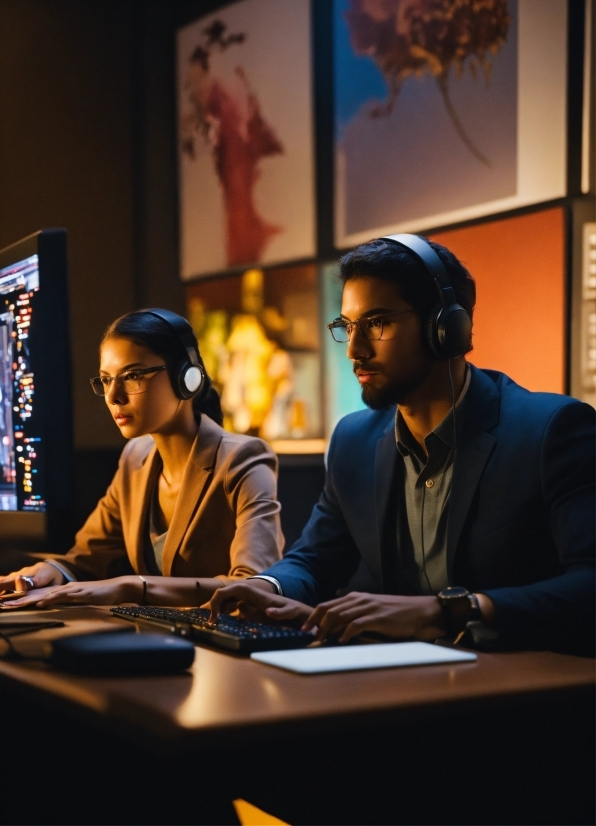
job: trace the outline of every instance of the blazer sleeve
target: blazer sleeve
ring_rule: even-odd
[[[334,466],[334,457],[336,450],[341,450],[341,427],[337,426],[332,437],[328,455],[328,470],[323,491],[300,537],[280,562],[261,573],[275,577],[279,581],[285,596],[313,606],[319,602],[336,596],[337,590],[347,583],[356,571],[361,557],[344,517],[337,495],[331,470]]]
[[[544,433],[541,450],[541,475],[543,496],[550,514],[550,530],[556,546],[563,573],[550,579],[527,585],[484,590],[495,606],[500,648],[548,649],[594,656],[595,602],[594,558],[596,541],[595,530],[595,429],[594,410],[587,405],[574,402],[558,409],[552,416]]]
[[[240,444],[229,457],[229,465],[225,477],[225,493],[230,509],[235,515],[235,532],[230,548],[230,567],[227,574],[217,575],[224,585],[257,573],[280,559],[284,542],[280,521],[281,507],[277,499],[277,457],[270,447],[260,439],[252,439]]]
[[[57,564],[64,568],[77,580],[90,580],[103,579],[133,573],[126,551],[122,527],[122,519],[120,503],[122,487],[123,469],[131,443],[127,443],[121,455],[117,471],[106,492],[75,537],[75,544],[64,556],[56,559]]]

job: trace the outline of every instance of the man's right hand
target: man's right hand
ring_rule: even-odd
[[[221,588],[216,591],[208,605],[211,611],[210,622],[214,624],[221,612],[228,613],[238,610],[242,617],[252,621],[269,622],[273,620],[290,624],[301,625],[310,615],[313,609],[309,606],[274,593],[274,586],[266,580],[252,579],[238,582]]]
[[[16,572],[0,577],[0,594],[10,590],[19,591],[28,591],[48,586],[60,585],[64,582],[64,578],[61,572],[55,567],[45,562],[40,562],[31,566],[25,567]]]

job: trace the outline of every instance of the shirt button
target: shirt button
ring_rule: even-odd
[[[434,481],[431,479],[427,479],[425,483],[426,487],[428,488],[432,488],[434,484]]]

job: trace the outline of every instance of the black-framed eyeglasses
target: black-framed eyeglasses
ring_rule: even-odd
[[[348,321],[344,319],[338,318],[327,325],[335,341],[339,343],[345,343],[349,341],[355,327],[357,327],[362,335],[369,340],[378,340],[382,339],[385,325],[392,316],[404,314],[413,312],[412,308],[407,310],[390,312],[382,315],[369,317],[362,317],[354,321]]]
[[[148,376],[167,369],[167,365],[161,365],[156,367],[151,367],[127,370],[115,376],[98,376],[90,379],[90,383],[94,393],[99,396],[105,396],[109,391],[110,386],[115,382],[117,387],[122,389],[128,395],[132,395],[143,392],[143,386],[144,382]]]

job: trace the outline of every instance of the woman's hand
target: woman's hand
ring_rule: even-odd
[[[323,640],[330,636],[337,638],[341,644],[347,642],[353,637],[366,631],[380,633],[393,638],[413,638],[419,640],[433,640],[445,634],[441,605],[435,596],[396,596],[351,592],[344,596],[318,605],[310,615],[301,628],[305,631],[316,630],[317,639]]]
[[[33,590],[25,596],[17,599],[3,602],[3,607],[7,609],[28,607],[45,608],[55,605],[68,604],[114,605],[124,602],[138,602],[142,594],[142,584],[137,576],[124,576],[111,579],[86,582],[73,582],[55,587],[49,587]]]
[[[16,572],[0,577],[0,593],[10,590],[21,591],[29,591],[42,588],[46,586],[60,585],[64,582],[64,578],[61,572],[55,567],[46,562],[40,562],[31,566],[25,567]]]

